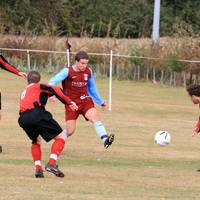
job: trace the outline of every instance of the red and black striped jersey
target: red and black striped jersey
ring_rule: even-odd
[[[17,75],[19,75],[19,73],[20,71],[15,68],[15,67],[8,63],[8,62],[1,54],[0,56],[0,68],[4,69],[4,70],[8,71]]]
[[[20,112],[24,112],[24,111],[32,109],[36,107],[38,107],[45,106],[49,97],[53,95],[54,95],[64,104],[71,104],[71,99],[67,96],[64,93],[60,88],[56,86],[52,86],[47,84],[35,83],[31,83],[33,84],[29,84],[23,92],[22,92],[20,100]]]

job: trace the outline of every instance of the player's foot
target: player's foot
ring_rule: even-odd
[[[115,135],[114,134],[110,134],[107,138],[104,143],[104,146],[106,149],[113,143]]]
[[[64,177],[64,173],[63,172],[59,170],[57,165],[52,165],[48,163],[47,163],[45,167],[45,170],[52,173],[58,177]]]
[[[199,170],[195,170],[198,172],[200,172],[200,169],[197,169]]]
[[[36,178],[44,178],[44,176],[43,171],[39,170],[36,170],[35,175]]]

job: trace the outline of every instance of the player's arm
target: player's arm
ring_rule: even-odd
[[[91,96],[95,103],[96,103],[101,106],[104,106],[105,104],[104,100],[102,99],[99,93],[95,83],[94,76],[91,70],[91,75],[88,81],[87,88],[88,94]]]
[[[193,130],[193,136],[199,134],[200,132],[200,118],[199,118]]]
[[[52,85],[56,85],[61,82],[66,78],[67,78],[69,73],[69,69],[67,68],[65,68],[63,69],[55,75],[55,76],[50,79],[49,84]]]
[[[72,110],[77,110],[78,108],[76,104],[67,96],[64,93],[61,88],[57,87],[58,86],[53,86],[46,84],[40,84],[40,89],[42,90],[51,96],[51,95],[55,95],[63,104],[65,104],[69,105]]]
[[[7,60],[1,55],[0,56],[0,67],[5,70],[15,74],[19,76],[26,77],[26,74],[20,71],[13,66],[14,65],[9,64]]]

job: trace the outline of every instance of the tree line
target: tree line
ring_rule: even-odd
[[[1,33],[20,34],[32,34],[40,35],[44,34],[62,36],[73,36],[80,37],[84,36],[91,37],[104,37],[127,38],[133,38],[150,37],[152,32],[153,14],[154,0],[103,0],[45,0],[1,0],[0,5],[0,29]],[[200,0],[161,0],[160,32],[160,36],[172,36],[176,35],[193,36],[199,36],[200,20]]]

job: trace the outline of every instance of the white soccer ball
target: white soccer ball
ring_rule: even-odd
[[[159,131],[155,134],[154,139],[154,140],[156,144],[164,146],[170,144],[171,140],[171,136],[170,133],[166,132],[168,131],[161,131],[163,130]]]

